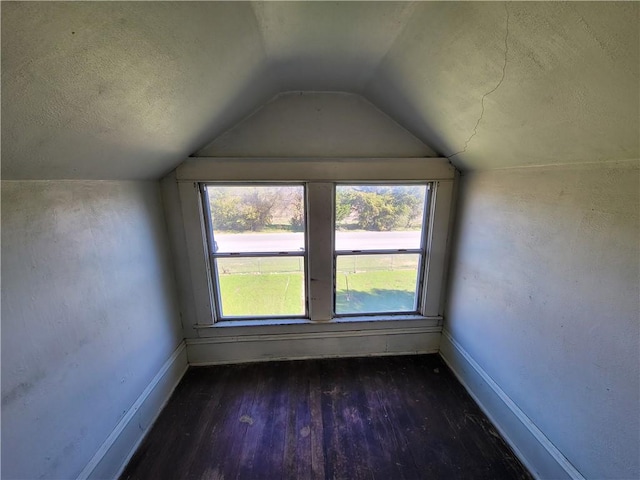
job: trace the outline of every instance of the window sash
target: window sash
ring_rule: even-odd
[[[394,316],[419,315],[421,311],[421,305],[423,296],[423,292],[425,268],[425,256],[423,251],[419,250],[414,251],[400,250],[381,250],[377,251],[368,251],[357,254],[337,252],[334,256],[334,283],[333,312],[334,318],[340,318],[376,316]],[[359,312],[337,313],[337,307],[338,295],[337,291],[338,275],[339,274],[337,266],[339,256],[356,256],[379,255],[382,254],[392,254],[418,255],[418,263],[416,271],[416,277],[413,308],[409,310],[385,310],[365,312]]]
[[[213,298],[214,322],[219,321],[261,319],[271,318],[278,319],[292,319],[309,318],[309,294],[308,279],[307,218],[306,183],[273,182],[265,183],[232,183],[204,182],[199,184],[199,189],[203,212],[205,228],[209,267],[211,274],[211,291]],[[305,250],[269,252],[260,251],[250,252],[218,252],[214,250],[215,238],[213,223],[213,218],[208,198],[207,187],[221,187],[230,186],[240,187],[245,186],[263,186],[267,187],[290,186],[302,186],[305,218],[304,238]],[[304,312],[300,315],[280,315],[276,314],[243,316],[237,315],[223,315],[223,309],[220,276],[216,259],[231,258],[235,259],[244,258],[287,258],[302,257],[304,266],[302,270],[304,294]]]
[[[337,195],[336,186],[426,186],[421,223],[420,247],[407,249],[403,248],[397,249],[390,248],[380,249],[359,249],[349,250],[343,249],[333,251],[333,318],[372,316],[384,316],[415,314],[421,314],[426,302],[425,279],[427,264],[427,246],[431,229],[431,215],[432,195],[435,187],[434,182],[415,181],[411,182],[394,181],[392,182],[335,182],[334,187],[334,203]],[[339,256],[356,255],[360,256],[382,254],[419,254],[413,310],[403,311],[387,311],[360,313],[337,313],[337,260]],[[337,228],[334,216],[333,233],[335,246],[335,237]]]
[[[309,318],[309,291],[307,279],[308,264],[306,252],[292,252],[284,254],[263,253],[219,254],[209,254],[211,272],[212,272],[212,291],[214,299],[214,305],[217,321],[227,321],[256,319],[256,320],[269,318],[278,319],[296,319]],[[298,315],[261,314],[247,315],[223,315],[223,310],[220,275],[218,269],[218,263],[215,259],[241,259],[243,258],[301,258],[303,261],[302,273],[303,277],[304,301],[304,310],[302,314]]]

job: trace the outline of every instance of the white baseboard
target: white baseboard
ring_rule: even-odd
[[[371,356],[436,353],[439,349],[442,326],[417,326],[392,330],[383,328],[342,330],[338,331],[307,332],[249,335],[223,335],[212,337],[186,340],[189,364],[195,366],[280,360],[341,357]]]
[[[443,331],[440,347],[440,355],[472,397],[492,422],[522,462],[536,479],[560,479],[585,480],[579,472],[486,372],[471,357],[457,341],[447,332]]]
[[[208,365],[279,360],[434,353],[438,352],[460,381],[531,473],[538,479],[559,479],[584,480],[584,478],[514,402],[450,335],[439,326],[421,326],[394,330],[379,329],[335,331],[322,333],[269,334],[236,336],[222,336],[187,340],[181,343],[115,428],[80,474],[77,480],[115,478],[119,476],[142,441],[189,365]]]
[[[77,480],[94,479],[109,479],[118,478],[147,433],[188,368],[186,346],[184,340],[164,364],[160,370],[127,412],[79,475]]]

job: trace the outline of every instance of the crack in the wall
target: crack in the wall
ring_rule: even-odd
[[[494,88],[484,94],[481,99],[481,113],[475,125],[472,133],[466,141],[463,149],[447,157],[449,159],[466,151],[470,142],[477,134],[478,127],[483,118],[485,111],[485,106],[484,104],[485,98],[492,94],[498,89],[505,79],[509,48],[508,44],[509,30],[509,12],[507,2],[505,2],[504,6],[506,13],[506,29],[504,41],[505,46],[504,61],[501,78]]]

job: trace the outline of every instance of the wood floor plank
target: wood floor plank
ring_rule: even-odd
[[[296,478],[312,478],[311,431],[311,416],[309,400],[310,392],[310,386],[309,379],[306,373],[308,365],[309,364],[305,363],[300,367],[304,370],[301,373],[301,380],[295,404],[290,407],[295,408],[296,416],[295,428],[296,440],[295,463]]]
[[[274,381],[271,394],[272,400],[270,404],[270,420],[267,430],[268,434],[264,436],[266,442],[260,452],[262,460],[261,470],[266,476],[255,478],[280,479],[287,473],[283,467],[284,463],[284,455],[286,440],[286,427],[289,415],[289,403],[292,396],[290,385],[295,384],[296,379],[291,370],[291,365],[283,363],[275,369],[264,372],[265,377],[272,376]]]
[[[297,448],[297,405],[302,394],[302,379],[300,375],[290,375],[289,390],[289,399],[286,411],[286,421],[283,460],[282,478],[289,480],[297,479],[297,458],[296,454]]]
[[[324,429],[322,419],[321,376],[317,375],[309,376],[309,398],[310,420],[310,437],[311,459],[311,474],[310,479],[315,480],[323,480],[325,477],[325,459],[323,447],[323,441]]]
[[[390,449],[390,464],[395,467],[398,472],[396,478],[409,479],[414,478],[408,468],[413,465],[413,459],[407,459],[410,454],[406,440],[399,427],[398,420],[394,411],[399,407],[391,387],[391,377],[394,373],[395,367],[389,372],[387,363],[395,365],[395,358],[391,357],[384,363],[379,363],[377,367],[378,375],[374,376],[373,381],[376,388],[376,393],[377,401],[380,406],[381,421],[384,425],[387,432],[387,441],[385,447]]]
[[[393,443],[393,430],[386,413],[385,406],[380,401],[378,391],[382,386],[377,380],[379,376],[384,374],[380,364],[370,364],[363,367],[361,378],[361,386],[367,407],[367,428],[365,434],[372,456],[370,463],[370,468],[374,473],[374,478],[383,480],[387,478],[403,478],[402,473],[395,461],[395,455],[392,447]]]
[[[362,383],[362,362],[358,360],[346,363],[342,370],[345,376],[345,383],[347,387],[339,403],[342,414],[340,420],[345,426],[344,431],[344,438],[348,439],[350,447],[347,452],[349,460],[349,475],[355,480],[367,480],[375,477],[370,467],[371,461],[370,447],[365,434],[365,427],[369,410],[366,400],[359,387]]]
[[[256,393],[256,386],[259,381],[256,369],[248,368],[244,374],[246,377],[245,387],[241,393],[237,392],[240,399],[239,406],[236,416],[230,415],[228,419],[228,424],[231,424],[232,433],[231,437],[230,447],[226,456],[228,466],[223,470],[229,478],[239,478],[241,453],[247,434],[248,430],[253,428],[254,421],[251,412]]]
[[[190,368],[121,477],[125,480],[144,479],[252,480],[301,479],[325,480],[514,479],[530,480],[530,476],[477,406],[437,355],[311,360]]]
[[[238,478],[250,478],[255,476],[257,472],[254,468],[255,459],[260,457],[259,452],[260,445],[269,415],[269,393],[272,388],[272,378],[261,378],[256,380],[251,391],[251,404],[246,410],[241,418],[246,424],[246,428],[244,440],[241,444],[239,459]]]
[[[184,459],[185,468],[187,473],[186,477],[192,477],[202,470],[201,460],[211,458],[211,445],[209,439],[217,433],[221,426],[222,407],[224,399],[225,385],[228,389],[228,378],[231,373],[229,368],[218,372],[215,389],[208,388],[205,382],[200,381],[200,387],[195,394],[184,407],[197,416],[196,427],[186,434],[190,441]],[[188,423],[181,427],[188,427]],[[180,474],[179,470],[176,474]]]

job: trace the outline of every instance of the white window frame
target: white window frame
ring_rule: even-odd
[[[334,267],[333,271],[334,279],[334,312],[335,318],[342,318],[368,316],[412,315],[421,313],[421,305],[424,299],[422,293],[425,287],[424,280],[427,257],[426,250],[428,227],[430,220],[430,211],[431,195],[434,185],[430,182],[418,181],[390,182],[339,182],[334,185],[334,199],[337,198],[337,187],[342,186],[426,186],[421,223],[420,246],[409,249],[400,249],[389,246],[385,248],[357,250],[342,250],[334,248],[333,257]],[[387,312],[357,313],[337,313],[337,261],[339,256],[391,255],[401,255],[404,254],[419,254],[419,259],[417,268],[416,297],[414,301],[414,310],[405,312]],[[335,243],[336,225],[334,217],[334,241]]]
[[[310,323],[315,324],[372,320],[372,315],[334,317],[334,188],[335,184],[382,183],[431,183],[431,194],[425,238],[426,251],[420,311],[415,315],[382,314],[374,316],[379,320],[400,319],[441,319],[442,313],[446,258],[455,171],[446,158],[323,159],[223,158],[194,158],[186,161],[176,171],[183,220],[195,314],[190,323],[193,328],[200,329],[242,323],[226,319],[223,323],[217,320],[207,237],[207,226],[199,187],[200,183],[302,183],[306,184],[307,230],[307,257],[308,319],[259,318],[249,321],[264,324]]]
[[[306,184],[299,182],[270,182],[256,183],[200,182],[199,184],[202,201],[204,220],[206,228],[206,235],[210,266],[212,291],[212,303],[215,310],[216,321],[261,320],[271,317],[262,315],[253,317],[249,316],[232,316],[222,317],[222,297],[219,274],[216,262],[216,258],[268,258],[301,257],[303,261],[303,268],[305,284],[304,311],[302,315],[288,316],[274,314],[271,318],[297,319],[302,318],[308,318],[308,297],[309,293],[307,277],[308,253],[306,246],[307,239],[306,218]],[[273,252],[258,251],[252,252],[226,253],[216,252],[214,248],[215,236],[212,213],[209,204],[205,199],[207,195],[206,186],[217,187],[242,186],[261,186],[265,187],[294,186],[302,187],[305,194],[303,198],[304,206],[304,237],[305,247],[303,251]]]

